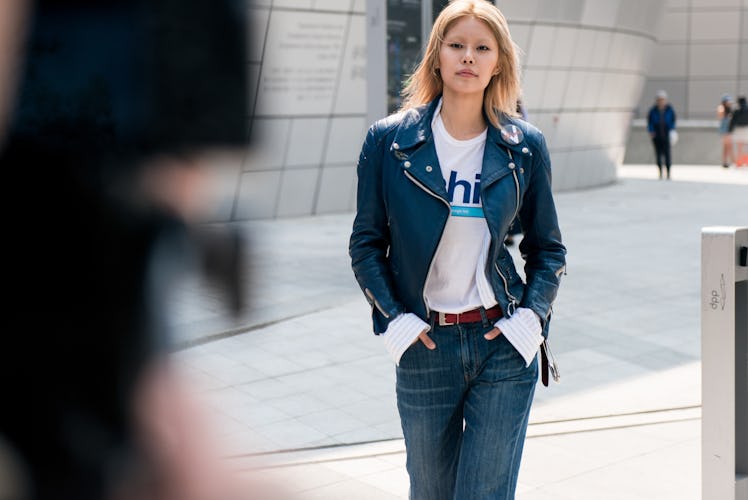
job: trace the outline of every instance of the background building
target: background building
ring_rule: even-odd
[[[271,218],[346,211],[353,207],[355,200],[355,165],[366,126],[367,97],[366,86],[366,6],[364,0],[248,0],[249,18],[252,22],[249,64],[251,104],[255,119],[252,124],[252,148],[240,164],[223,165],[221,170],[225,185],[235,194],[215,212],[214,218],[219,221]]]
[[[673,152],[675,163],[721,164],[721,149],[717,131],[716,109],[722,95],[728,93],[735,101],[738,95],[748,92],[748,3],[744,0],[667,0],[665,10],[647,79],[637,107],[625,160],[632,163],[653,163],[653,149],[646,133],[644,119],[658,89],[666,90],[677,114],[680,140]]]
[[[513,37],[523,50],[523,100],[529,112],[529,119],[545,133],[551,153],[554,176],[554,190],[577,189],[609,183],[616,179],[617,166],[622,162],[633,110],[639,101],[656,41],[656,33],[664,8],[664,2],[647,0],[500,0],[496,2],[508,18]]]
[[[656,89],[665,88],[670,94],[680,120],[681,141],[674,154],[677,163],[691,146],[710,156],[709,147],[715,148],[713,164],[719,164],[719,153],[714,110],[722,93],[739,94],[748,74],[748,42],[745,0],[497,0],[523,53],[523,96],[530,120],[544,131],[552,154],[555,190],[569,190],[601,185],[615,181],[617,168],[623,161],[652,162],[651,144],[641,129],[641,118]],[[256,119],[253,125],[253,150],[240,165],[233,165],[224,176],[236,194],[216,214],[217,221],[268,218],[349,211],[355,208],[355,163],[368,124],[398,107],[400,86],[419,57],[434,18],[447,0],[248,0],[253,19],[252,92]]]

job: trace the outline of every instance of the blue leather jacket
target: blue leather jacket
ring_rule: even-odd
[[[413,312],[426,322],[429,314],[424,297],[425,283],[444,228],[451,211],[446,187],[437,158],[431,124],[438,100],[375,122],[369,129],[358,162],[357,212],[353,225],[349,248],[354,274],[372,308],[374,332],[380,335],[400,312]],[[481,177],[481,199],[491,238],[485,273],[505,316],[509,317],[517,307],[531,308],[541,319],[543,334],[547,339],[551,309],[565,265],[566,249],[562,243],[551,187],[551,167],[545,139],[539,130],[522,120],[506,117],[502,130],[513,124],[522,132],[506,139],[499,130],[489,124]],[[519,248],[525,259],[526,285],[518,274],[504,241],[508,228],[518,213],[525,234]]]

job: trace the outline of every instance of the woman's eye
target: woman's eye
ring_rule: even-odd
[[[491,49],[488,46],[482,45],[478,47],[479,52],[480,51],[487,51]]]
[[[462,48],[462,44],[458,43],[451,43],[448,45],[452,48],[458,49]]]

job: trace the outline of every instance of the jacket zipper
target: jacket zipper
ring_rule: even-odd
[[[508,317],[512,316],[517,304],[517,299],[510,293],[507,279],[498,267],[498,263],[495,262],[494,265],[503,282],[506,295],[509,297],[510,301],[508,313]],[[514,220],[517,216],[520,203],[520,187],[518,178],[515,167],[512,171],[513,177],[515,183],[516,201],[515,210],[511,220]],[[513,162],[513,157],[510,149],[507,147],[507,152],[511,161]]]
[[[437,195],[412,176],[409,172],[403,171],[407,178],[424,191],[430,195],[443,202],[447,207],[451,214],[451,205],[441,197]],[[425,295],[425,284],[427,283],[431,273],[435,256],[438,251],[439,246],[441,242],[441,238],[440,241],[436,248],[432,254],[430,261],[422,295],[424,305],[427,315],[430,314]]]
[[[565,265],[563,266],[557,270],[555,274],[556,274],[557,278],[560,278],[562,274],[563,275],[566,275],[566,267]]]
[[[544,338],[542,347],[545,351],[548,360],[549,370],[551,375],[557,384],[560,380],[560,373],[557,362],[550,348],[549,343],[547,338]]]
[[[513,315],[515,308],[516,310],[517,299],[510,293],[507,280],[503,274],[498,267],[498,263],[494,263],[495,268],[497,272],[501,278],[503,282],[506,295],[507,295],[510,300],[509,307],[507,311],[509,318]]]
[[[518,178],[516,170],[516,166],[512,170],[512,172],[515,184],[516,194],[516,205],[514,213],[512,219],[513,220],[515,219],[518,213],[520,202],[520,187]],[[507,152],[511,162],[513,162],[513,156],[510,149],[507,147]]]
[[[381,305],[376,299],[371,291],[367,288],[365,289],[365,293],[369,298],[373,304],[385,318],[389,319],[390,315],[384,311],[384,310]]]

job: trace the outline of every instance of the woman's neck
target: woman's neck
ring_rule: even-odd
[[[465,140],[470,139],[479,135],[484,131],[487,125],[483,113],[483,99],[480,95],[477,99],[473,96],[466,96],[444,95],[442,99],[442,104],[440,113],[445,127],[448,133],[457,140]]]

